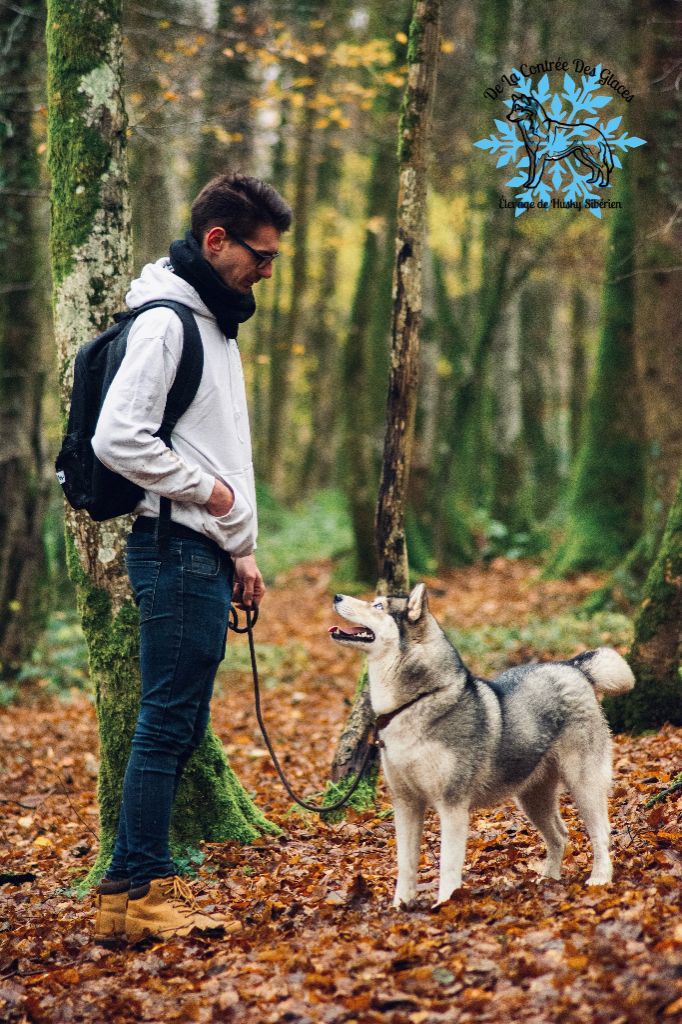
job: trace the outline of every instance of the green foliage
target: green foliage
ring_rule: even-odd
[[[634,217],[627,173],[625,169],[619,178],[618,194],[624,205],[614,215],[605,272],[606,280],[602,295],[601,329],[594,383],[585,413],[584,430],[574,472],[566,538],[548,567],[548,572],[560,576],[589,568],[612,568],[622,560],[637,540],[641,531],[644,490],[642,427],[639,421],[640,400],[635,387],[633,342],[634,288],[633,281]]]
[[[87,665],[87,649],[79,617],[74,610],[53,612],[48,620],[46,629],[39,641],[29,661],[24,664],[18,676],[18,684],[32,680],[45,687],[47,693],[66,694],[74,688],[83,690],[91,687]]]
[[[259,505],[259,542],[256,554],[259,566],[266,580],[272,580],[280,573],[304,561],[333,557],[352,547],[352,533],[346,499],[341,492],[334,490],[321,491],[295,506],[287,509],[276,505],[273,498],[261,490],[267,497],[263,516]]]
[[[191,847],[187,847],[184,851],[175,855],[174,862],[179,874],[190,878],[194,878],[198,877],[199,869],[204,863],[206,859],[205,855],[201,850]]]
[[[293,683],[308,663],[308,652],[304,645],[296,642],[283,645],[256,642],[255,646],[260,684],[263,689],[271,689],[281,684]],[[228,636],[228,655],[218,674],[217,683],[219,687],[226,676],[230,677],[236,672],[242,672],[251,675],[252,670],[249,647],[245,640],[234,640],[231,632]]]
[[[479,509],[470,517],[470,528],[479,539],[479,557],[486,560],[501,556],[510,559],[526,558],[538,555],[546,548],[548,541],[545,531],[539,526],[515,531],[506,524],[490,517],[489,513],[483,509]]]
[[[682,690],[680,624],[682,617],[682,477],[668,517],[660,549],[648,575],[644,588],[644,598],[640,604],[635,621],[635,637],[629,659],[636,681],[635,688],[616,703],[607,707],[613,727],[639,732],[651,728],[657,728],[667,722],[676,725],[682,724]]]
[[[589,619],[581,618],[577,612],[569,612],[544,620],[534,620],[524,625],[516,626],[483,625],[475,629],[446,629],[447,635],[472,670],[484,675],[496,673],[511,665],[537,657],[542,660],[570,658],[581,648],[589,649],[603,645],[628,645],[632,637],[632,622],[626,615],[612,612],[601,612]]]
[[[321,816],[327,823],[335,823],[344,820],[348,807],[361,812],[376,808],[376,791],[378,775],[378,764],[369,769],[346,805],[338,810],[325,813]],[[349,791],[358,776],[351,775],[338,782],[328,782],[324,795],[324,804],[331,805],[344,797]]]

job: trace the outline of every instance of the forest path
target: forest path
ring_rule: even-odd
[[[380,784],[377,808],[332,826],[294,812],[271,767],[255,721],[246,640],[232,638],[215,697],[213,721],[237,773],[284,835],[249,846],[213,845],[199,865],[200,884],[218,903],[227,902],[244,924],[240,933],[215,943],[184,939],[140,951],[110,952],[91,945],[92,899],[74,900],[67,889],[90,866],[96,846],[96,719],[90,697],[77,691],[67,700],[41,695],[30,704],[5,707],[0,718],[0,873],[29,873],[33,880],[0,883],[0,1020],[10,1022],[116,1021],[281,1022],[428,1024],[439,1022],[589,1022],[635,1024],[682,1018],[682,933],[678,909],[682,878],[680,794],[646,811],[643,804],[680,770],[681,729],[615,740],[612,812],[615,883],[588,890],[589,847],[570,803],[564,808],[571,835],[563,882],[538,881],[532,866],[542,855],[539,839],[512,802],[473,816],[462,891],[436,914],[429,910],[437,879],[438,831],[433,817],[427,819],[421,871],[423,905],[410,915],[390,910],[395,869],[393,828],[387,794]],[[296,787],[310,795],[324,783],[361,664],[357,656],[330,643],[326,628],[333,623],[331,563],[319,562],[291,570],[268,591],[256,632],[266,720],[278,752]],[[503,653],[472,642],[476,671],[490,671],[504,658],[567,656],[584,645],[558,629],[545,631],[546,649],[528,649],[534,622],[571,623],[570,613],[600,582],[594,575],[563,582],[542,581],[531,564],[499,560],[429,580],[432,609],[444,625],[465,631],[486,626],[509,641]],[[620,642],[603,629],[596,642]]]

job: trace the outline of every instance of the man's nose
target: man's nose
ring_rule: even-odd
[[[272,262],[268,262],[264,267],[257,268],[261,278],[271,278],[273,271],[273,267]]]

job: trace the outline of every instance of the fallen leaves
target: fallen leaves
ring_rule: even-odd
[[[93,775],[96,726],[93,705],[82,693],[68,703],[48,700],[4,710],[0,726],[2,812],[0,865],[0,1019],[7,1024],[115,1021],[120,1024],[167,1021],[324,1024],[468,1024],[549,1024],[645,1024],[682,1019],[682,926],[678,920],[682,872],[680,790],[646,811],[643,804],[679,773],[680,729],[615,741],[612,813],[615,883],[587,890],[589,845],[569,802],[563,804],[571,842],[562,882],[538,879],[532,864],[542,859],[541,841],[513,803],[472,816],[463,888],[435,911],[439,836],[434,817],[427,818],[417,907],[408,913],[391,910],[395,870],[395,843],[386,792],[380,787],[378,809],[331,826],[310,815],[293,814],[268,760],[262,757],[248,673],[229,671],[230,660],[214,703],[214,725],[230,751],[232,766],[285,835],[248,846],[207,844],[201,878],[210,901],[228,906],[244,927],[221,943],[186,939],[139,951],[112,952],[91,945],[92,899],[75,900],[67,888],[86,871],[95,850],[97,811]],[[333,646],[325,636],[331,618],[328,565],[297,569],[269,591],[258,631],[258,642],[285,655],[274,659],[263,709],[295,787],[309,794],[322,787],[358,672],[357,659]],[[524,621],[542,611],[552,615],[584,597],[595,580],[540,585],[532,567],[500,562],[491,568],[463,570],[437,582],[434,604],[441,619],[470,624],[484,602],[495,622]]]

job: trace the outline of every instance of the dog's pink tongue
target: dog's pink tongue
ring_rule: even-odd
[[[365,628],[361,626],[354,626],[346,627],[342,630],[336,626],[331,626],[328,630],[329,633],[335,632],[335,631],[353,635],[365,632]]]

